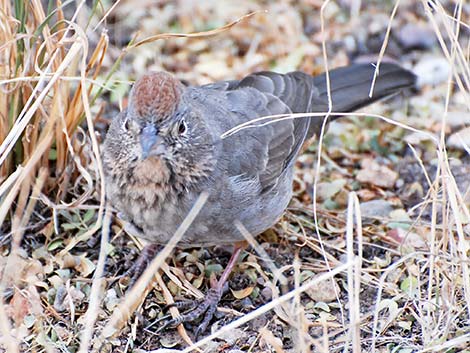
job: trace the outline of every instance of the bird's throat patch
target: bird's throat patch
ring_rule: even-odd
[[[134,170],[134,178],[137,183],[148,184],[146,183],[157,184],[163,184],[167,183],[170,179],[170,171],[165,162],[161,158],[155,157],[151,157],[139,162]]]

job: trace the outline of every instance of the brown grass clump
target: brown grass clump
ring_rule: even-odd
[[[94,165],[99,158],[98,145],[93,126],[93,120],[90,110],[90,101],[96,99],[93,82],[99,74],[108,43],[108,37],[104,32],[90,52],[88,40],[84,32],[76,23],[65,21],[63,11],[60,6],[46,16],[40,2],[14,2],[14,9],[9,1],[2,4],[2,21],[5,25],[1,33],[2,49],[1,81],[2,89],[0,112],[1,161],[0,178],[6,187],[1,190],[3,199],[0,216],[1,224],[9,214],[12,218],[10,231],[16,245],[20,242],[24,227],[29,223],[32,209],[37,198],[28,198],[35,184],[52,208],[59,209],[64,206],[78,206],[91,198],[95,190],[92,181],[99,172],[98,168],[88,171],[84,168]],[[46,225],[45,236],[50,237],[54,228]],[[91,148],[95,154],[86,154]],[[87,131],[78,126],[83,123]],[[88,160],[91,156],[95,159],[94,163]]]
[[[29,330],[20,330],[22,321],[29,315],[35,316],[30,329],[38,335],[46,333],[48,310],[42,303],[36,286],[40,285],[42,272],[29,266],[41,266],[40,262],[33,263],[23,258],[21,248],[24,233],[35,234],[48,244],[60,235],[58,216],[62,210],[76,210],[88,207],[98,210],[94,225],[80,236],[90,237],[100,227],[103,210],[104,193],[101,188],[96,189],[96,181],[101,178],[98,147],[90,105],[100,93],[95,81],[99,74],[108,46],[108,37],[104,31],[90,49],[86,33],[87,27],[81,27],[74,21],[65,20],[62,3],[46,12],[40,1],[2,1],[0,15],[1,29],[0,34],[1,52],[0,75],[0,180],[0,220],[3,246],[10,240],[9,256],[3,259],[1,285],[3,298],[6,290],[11,298],[9,309],[0,303],[1,334],[9,351],[19,351],[19,341]],[[12,314],[14,318],[14,329],[9,325]],[[82,4],[77,7],[75,15],[79,15]]]

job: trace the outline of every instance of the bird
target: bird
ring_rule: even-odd
[[[334,69],[316,76],[299,71],[284,74],[267,71],[253,73],[239,80],[227,80],[199,86],[186,85],[166,71],[147,73],[137,80],[130,90],[128,107],[112,119],[103,146],[102,156],[107,200],[136,236],[146,239],[152,245],[168,243],[201,194],[208,193],[207,201],[177,245],[182,248],[232,245],[234,250],[228,265],[218,281],[213,281],[204,299],[189,306],[191,310],[167,322],[171,326],[203,317],[195,336],[203,332],[209,324],[223,293],[223,288],[240,254],[246,246],[245,239],[237,224],[241,224],[251,235],[257,236],[277,223],[291,200],[295,160],[309,139],[318,134],[327,115],[330,121],[340,117],[339,113],[351,112],[414,85],[417,78],[413,73],[394,63],[381,63],[379,67],[371,63],[361,63]],[[227,135],[226,132],[261,117],[275,115],[286,116],[297,113],[293,118],[273,119],[267,124],[259,124]],[[320,113],[313,117],[303,117],[301,113]],[[372,92],[371,83],[378,72]]]

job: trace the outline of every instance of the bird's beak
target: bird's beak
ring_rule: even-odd
[[[158,131],[155,126],[151,125],[146,125],[148,126],[144,127],[141,133],[140,138],[140,142],[142,150],[142,159],[144,159],[148,158],[151,153],[153,147],[154,147],[158,140]]]

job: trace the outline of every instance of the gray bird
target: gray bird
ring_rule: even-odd
[[[112,120],[103,148],[103,161],[106,179],[107,199],[129,224],[135,234],[155,244],[167,244],[202,192],[209,192],[208,200],[179,243],[179,247],[196,247],[229,244],[236,244],[234,253],[221,279],[211,287],[207,295],[194,309],[165,325],[175,325],[205,315],[197,333],[204,332],[221,297],[224,284],[243,247],[238,243],[245,240],[235,224],[239,221],[254,237],[273,226],[282,215],[291,198],[295,161],[306,141],[320,131],[323,121],[322,117],[286,119],[242,130],[225,138],[220,137],[227,131],[241,124],[263,116],[294,113],[328,112],[329,108],[326,74],[313,77],[302,72],[283,74],[268,72],[254,73],[240,80],[227,81],[201,86],[185,86],[166,71],[146,75],[137,81],[131,90],[128,108]],[[350,112],[415,84],[415,76],[410,72],[394,64],[382,63],[371,98],[369,94],[375,67],[369,64],[358,64],[329,71],[332,112]]]

